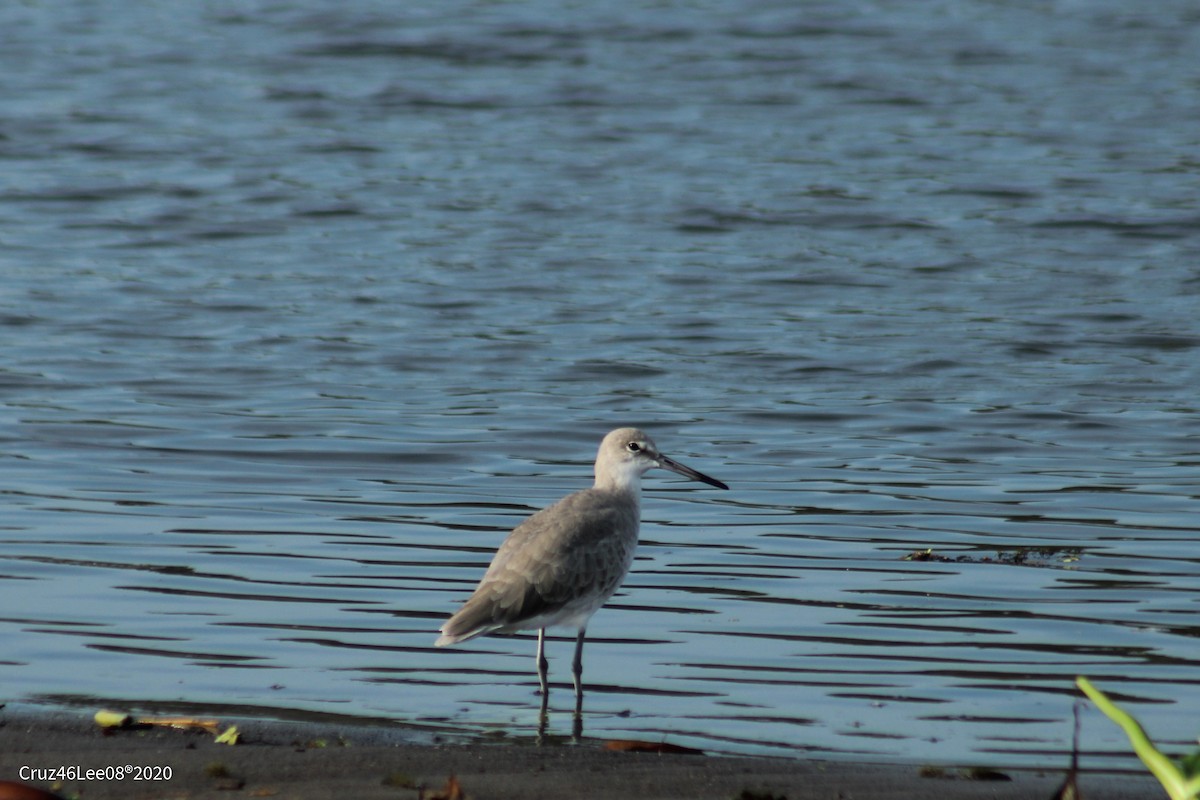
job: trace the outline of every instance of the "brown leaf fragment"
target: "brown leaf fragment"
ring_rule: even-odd
[[[32,786],[14,781],[0,781],[0,800],[61,800],[60,796]]]
[[[141,726],[149,726],[168,727],[187,730],[196,729],[204,731],[215,736],[220,734],[221,730],[219,721],[212,719],[202,719],[184,716],[148,716],[135,718],[135,724]]]
[[[425,788],[419,789],[419,796],[418,800],[468,800],[455,775],[450,775],[443,789],[427,793]]]

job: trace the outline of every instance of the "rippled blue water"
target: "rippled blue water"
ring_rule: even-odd
[[[0,10],[0,408],[0,631],[0,676],[10,699],[58,703],[191,703],[269,713],[326,712],[460,730],[530,735],[537,725],[531,638],[493,638],[435,651],[435,630],[472,588],[505,532],[536,508],[588,483],[596,443],[611,426],[639,424],[670,454],[731,484],[727,494],[659,472],[647,475],[642,547],[625,589],[591,623],[586,734],[661,739],[717,750],[1061,766],[1069,749],[1074,675],[1086,674],[1121,698],[1169,748],[1194,742],[1200,648],[1197,517],[1200,204],[1196,200],[1200,16],[1190,2],[872,4],[454,4],[294,3],[11,4]],[[1094,710],[1084,716],[1085,764],[1114,764],[1123,736]],[[569,642],[553,641],[552,731],[570,731]]]

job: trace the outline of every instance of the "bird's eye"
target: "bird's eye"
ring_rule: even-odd
[[[627,449],[631,452],[638,452],[642,449],[638,442],[629,442],[627,445]]]

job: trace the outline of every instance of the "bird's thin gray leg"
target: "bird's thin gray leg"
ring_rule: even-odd
[[[583,692],[582,674],[583,670],[582,661],[582,654],[585,637],[585,628],[580,628],[577,637],[572,666],[576,698],[575,716],[579,718],[582,714]]]
[[[545,628],[539,629],[536,660],[541,692],[544,700],[548,695],[548,661],[545,655]]]
[[[550,662],[546,661],[546,628],[542,627],[538,631],[538,681],[541,686],[541,713],[540,722],[542,727],[538,730],[544,729],[546,725],[546,713],[550,705]]]

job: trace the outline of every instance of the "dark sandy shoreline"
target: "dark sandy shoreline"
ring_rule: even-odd
[[[902,800],[978,798],[1049,800],[1063,780],[1063,773],[1005,770],[1009,780],[970,780],[951,767],[944,777],[922,777],[922,766],[608,751],[600,741],[576,745],[470,744],[414,744],[373,728],[264,720],[222,720],[238,724],[244,742],[235,746],[217,744],[210,734],[169,729],[120,730],[105,735],[85,713],[0,709],[0,781],[19,781],[23,768],[114,770],[128,764],[170,773],[170,780],[97,779],[33,780],[23,781],[79,800],[174,798],[229,800],[252,797],[416,800],[425,786],[426,797],[437,797],[453,774],[467,797],[476,800],[535,799],[698,798],[764,800],[819,798]],[[1149,776],[1084,773],[1078,783],[1086,800],[1161,798],[1164,790]]]

